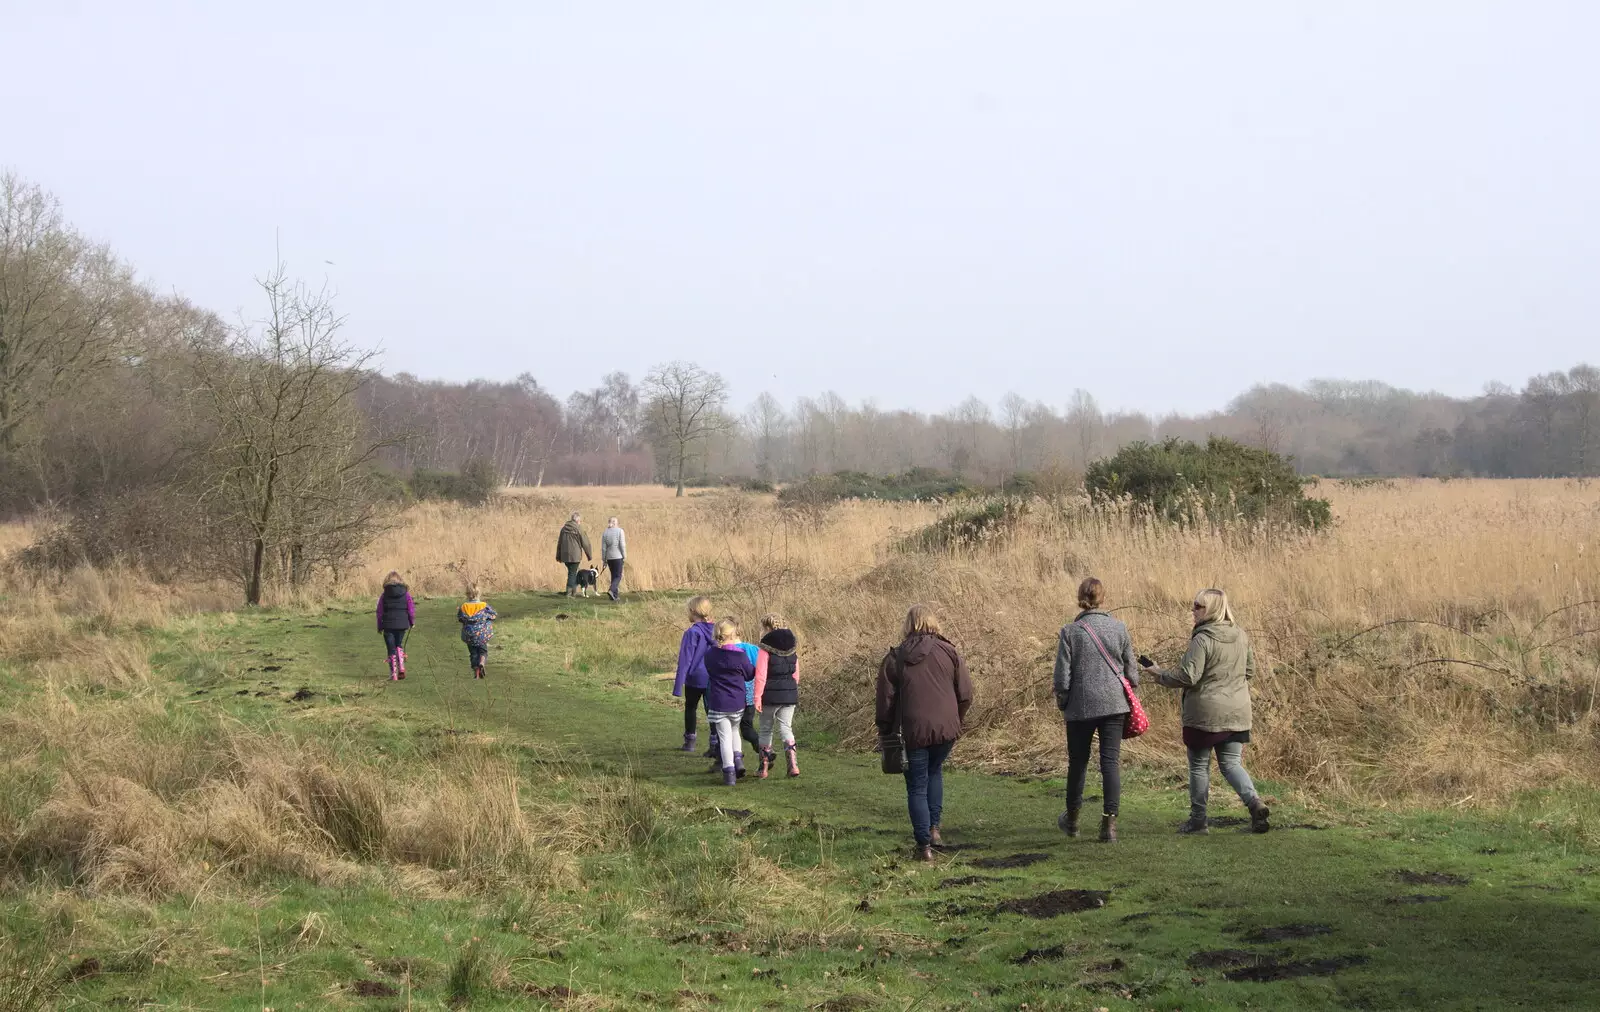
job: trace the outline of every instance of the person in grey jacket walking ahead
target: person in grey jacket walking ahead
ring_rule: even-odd
[[[1079,816],[1092,741],[1098,732],[1103,805],[1099,840],[1115,843],[1120,799],[1120,751],[1125,717],[1131,709],[1122,680],[1124,675],[1133,686],[1139,685],[1139,670],[1126,625],[1101,609],[1106,594],[1102,582],[1090,576],[1079,585],[1077,600],[1082,612],[1060,630],[1054,674],[1054,694],[1065,721],[1069,763],[1065,812],[1058,818],[1058,826],[1071,838],[1079,834]]]
[[[613,601],[619,600],[621,583],[626,553],[625,533],[619,525],[618,517],[610,517],[606,528],[601,537],[601,558],[610,572],[609,598]]]

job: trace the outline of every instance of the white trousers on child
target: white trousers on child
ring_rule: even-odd
[[[720,754],[720,764],[725,769],[734,766],[734,755],[739,739],[740,726],[743,718],[743,712],[735,713],[707,712],[708,723],[716,738]]]
[[[776,722],[778,739],[786,745],[793,742],[792,720],[797,705],[766,706],[760,714],[759,729],[759,742],[761,747],[770,749],[774,738],[773,726]]]

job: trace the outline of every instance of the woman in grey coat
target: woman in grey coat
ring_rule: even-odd
[[[1092,741],[1098,733],[1103,801],[1100,841],[1115,842],[1120,798],[1120,749],[1125,718],[1131,709],[1122,679],[1125,675],[1133,687],[1139,684],[1138,668],[1126,625],[1101,609],[1106,595],[1101,581],[1091,577],[1081,582],[1077,598],[1081,613],[1060,631],[1054,674],[1054,695],[1065,720],[1069,762],[1065,812],[1058,818],[1058,826],[1071,838],[1079,834],[1079,816]]]

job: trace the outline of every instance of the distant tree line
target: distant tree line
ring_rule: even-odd
[[[739,410],[723,377],[690,362],[657,363],[638,380],[618,371],[561,402],[528,373],[506,382],[451,383],[378,373],[370,356],[341,339],[343,321],[326,292],[298,283],[281,264],[259,280],[261,298],[250,318],[235,322],[139,283],[131,266],[69,224],[53,196],[13,174],[0,175],[0,513],[12,517],[44,509],[66,518],[32,557],[47,565],[121,557],[235,578],[250,601],[276,586],[294,587],[346,563],[408,496],[444,495],[475,503],[503,485],[666,483],[683,487],[739,478],[758,487],[816,475],[851,474],[846,483],[893,491],[869,476],[947,474],[970,486],[1057,488],[1124,446],[1222,438],[1292,457],[1301,473],[1343,475],[1593,476],[1600,472],[1600,371],[1587,365],[1532,378],[1519,392],[1498,384],[1469,399],[1409,392],[1374,382],[1315,381],[1302,388],[1257,385],[1214,414],[1194,417],[1102,412],[1089,392],[1077,390],[1061,405],[1007,395],[994,407],[971,397],[947,411],[930,413],[850,403],[831,391],[786,402],[763,392]]]

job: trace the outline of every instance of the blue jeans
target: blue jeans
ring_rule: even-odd
[[[941,824],[943,795],[942,766],[952,751],[955,742],[951,741],[916,749],[906,749],[907,766],[904,775],[906,784],[908,809],[917,846],[927,846],[931,841],[931,828]]]
[[[1188,747],[1191,817],[1203,819],[1207,816],[1210,779],[1210,766],[1212,751],[1216,755],[1218,767],[1227,781],[1247,807],[1253,808],[1257,803],[1257,795],[1250,777],[1242,764],[1243,742],[1223,742],[1212,749]]]
[[[407,629],[383,629],[383,635],[388,655],[392,657],[396,656],[404,643]]]

